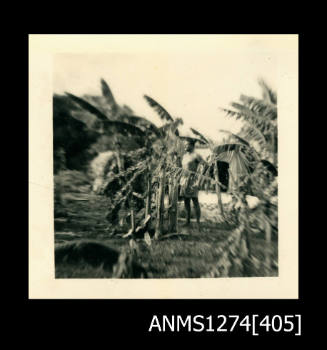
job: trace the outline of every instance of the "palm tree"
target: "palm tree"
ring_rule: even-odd
[[[162,234],[163,230],[164,196],[164,188],[167,182],[169,191],[168,196],[169,200],[168,209],[168,231],[172,233],[177,232],[178,212],[178,196],[179,180],[182,170],[182,157],[184,152],[183,141],[186,139],[196,141],[203,143],[203,141],[195,138],[185,137],[181,136],[178,130],[178,126],[183,124],[182,119],[172,117],[170,113],[159,103],[151,97],[144,95],[144,97],[147,102],[158,114],[165,123],[159,130],[162,132],[163,147],[161,150],[162,160],[159,164],[159,187],[157,193],[157,214],[156,237],[158,237]],[[169,175],[167,179],[167,170]]]
[[[101,79],[102,92],[108,104],[108,114],[105,114],[103,109],[93,105],[85,99],[76,96],[69,93],[66,93],[74,102],[88,112],[96,116],[96,121],[93,125],[93,130],[103,135],[104,134],[109,136],[113,139],[114,149],[117,154],[118,166],[119,174],[117,176],[123,188],[117,195],[117,202],[121,200],[125,196],[130,208],[132,232],[135,232],[135,218],[132,181],[134,181],[136,177],[132,175],[127,175],[130,169],[125,169],[124,162],[124,158],[121,153],[121,145],[118,138],[118,134],[124,136],[126,141],[130,137],[138,139],[140,145],[145,147],[149,151],[152,144],[162,133],[156,126],[145,118],[132,115],[125,113],[125,110],[118,106],[111,92],[107,83]],[[148,161],[149,155],[148,151],[145,160],[138,163],[133,169],[138,176],[140,171],[145,172],[147,168],[143,165]],[[125,178],[125,184],[121,181]],[[138,169],[138,164],[140,165]]]
[[[259,79],[259,84],[262,90],[262,98],[260,99],[243,95],[240,96],[240,103],[230,103],[234,110],[227,109],[223,109],[228,115],[244,121],[244,124],[238,136],[229,132],[230,137],[235,140],[254,156],[251,166],[252,170],[260,164],[269,164],[277,175],[278,159],[277,155],[278,150],[277,143],[278,138],[277,127],[277,94],[268,85],[263,79]],[[266,250],[266,265],[270,267],[270,258],[271,224],[272,220],[266,214],[267,210],[262,210],[259,219],[264,229],[268,248]],[[269,195],[267,196],[265,192],[270,192],[274,190],[276,183],[268,184],[267,189],[261,188],[263,185],[256,180],[257,175],[255,172],[254,176],[250,176],[251,184],[257,191],[256,195],[258,195],[263,203],[268,203],[269,208]],[[242,221],[246,224],[248,220],[244,215]],[[269,161],[273,162],[270,165]]]
[[[278,166],[277,161],[277,136],[277,95],[275,91],[273,91],[263,79],[259,79],[259,84],[262,90],[262,98],[251,97],[244,95],[240,95],[240,102],[232,102],[231,105],[234,109],[222,109],[229,116],[235,117],[244,121],[244,124],[238,136],[250,143],[257,149],[260,154],[261,158],[268,158],[276,168]]]
[[[144,95],[144,97],[147,102],[158,114],[162,120],[166,122],[160,129],[162,133],[162,140],[164,140],[163,144],[162,153],[164,156],[161,162],[159,162],[159,188],[158,186],[156,205],[157,203],[157,217],[155,238],[157,238],[162,235],[163,231],[164,200],[165,191],[164,191],[167,179],[166,178],[166,165],[167,160],[173,160],[170,158],[174,158],[179,166],[181,162],[179,154],[169,154],[169,158],[164,154],[173,148],[171,144],[173,140],[176,141],[173,136],[179,135],[178,129],[178,125],[182,124],[182,119],[175,119],[169,114],[167,110],[151,97]],[[176,178],[175,181],[172,181],[169,186],[169,232],[177,232],[177,218],[178,196],[178,182]]]

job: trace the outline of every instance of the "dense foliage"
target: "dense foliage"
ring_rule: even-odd
[[[109,224],[108,229],[111,236],[116,234],[129,239],[131,251],[137,249],[136,239],[142,239],[150,247],[152,239],[158,240],[172,233],[178,233],[178,210],[179,187],[181,178],[192,178],[199,187],[206,190],[214,190],[217,197],[217,220],[228,224],[232,230],[230,236],[220,248],[217,262],[208,273],[203,275],[214,277],[236,275],[269,274],[272,266],[271,241],[277,237],[277,96],[261,79],[259,82],[263,91],[262,99],[241,95],[240,102],[232,103],[233,110],[223,109],[228,115],[243,120],[244,126],[238,135],[225,131],[228,135],[226,142],[220,144],[191,128],[194,137],[182,136],[177,128],[184,122],[179,118],[175,118],[153,98],[145,95],[145,100],[158,113],[164,124],[158,127],[145,118],[134,115],[131,108],[118,105],[107,83],[101,79],[102,96],[85,96],[81,98],[68,93],[64,96],[54,96],[54,170],[58,178],[56,188],[64,188],[63,183],[70,183],[63,180],[68,173],[65,169],[88,170],[88,174],[94,183],[91,187],[95,192],[108,198],[107,217]],[[184,142],[190,140],[194,143],[209,148],[210,155],[195,172],[183,168],[181,163],[184,153]],[[264,260],[261,265],[253,253],[252,239],[255,232],[264,234],[266,245],[264,251]],[[222,193],[227,191],[233,199],[227,207],[222,204]],[[249,208],[247,199],[249,195],[260,199],[255,208]],[[56,203],[60,203],[61,197],[56,195]]]
[[[68,96],[54,95],[53,100],[53,142],[54,164],[54,174],[63,169],[78,170],[84,170],[88,167],[88,162],[95,156],[95,152],[89,152],[90,146],[97,141],[98,137],[97,133],[93,131],[82,121],[72,118],[73,113],[79,111]],[[87,116],[85,115],[85,121],[87,121]],[[83,116],[83,111],[79,113]]]

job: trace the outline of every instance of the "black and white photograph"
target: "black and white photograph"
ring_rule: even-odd
[[[217,284],[218,293],[246,293],[247,297],[258,297],[259,290],[252,283],[268,283],[267,289],[286,288],[282,281],[297,279],[297,231],[295,223],[290,229],[280,225],[281,211],[289,224],[297,222],[296,155],[297,99],[296,71],[293,58],[297,59],[297,36],[223,35],[103,35],[96,39],[103,45],[93,45],[95,38],[85,35],[68,36],[58,35],[56,49],[45,55],[42,64],[42,45],[37,44],[42,35],[34,35],[35,45],[31,45],[30,89],[35,90],[34,99],[44,102],[44,118],[34,131],[33,138],[43,140],[29,150],[34,153],[34,180],[36,195],[38,220],[47,218],[49,233],[43,246],[30,232],[30,253],[39,250],[31,264],[42,276],[42,256],[47,255],[43,264],[51,263],[51,278],[54,283],[80,283],[92,293],[93,283],[124,280],[125,293],[137,283],[138,297],[142,297],[142,281],[152,281],[158,297],[161,289],[164,298],[179,297],[174,291],[185,281],[189,293],[195,298],[196,288],[207,280]],[[48,81],[43,91],[32,72],[39,72],[38,81]],[[109,299],[111,284],[105,284]],[[205,290],[203,286],[197,297],[203,297]],[[47,72],[43,65],[45,61],[51,69]],[[29,116],[32,125],[34,107]],[[220,283],[227,283],[227,287],[219,287]],[[216,297],[211,287],[210,297]],[[294,295],[294,285],[289,292]]]

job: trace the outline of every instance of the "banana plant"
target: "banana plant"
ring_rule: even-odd
[[[168,180],[166,172],[172,164],[181,170],[181,160],[183,152],[182,142],[184,138],[180,136],[178,126],[183,124],[182,119],[172,117],[167,110],[154,99],[144,94],[144,97],[148,104],[157,112],[159,116],[165,123],[160,129],[162,133],[163,146],[161,150],[161,153],[163,161],[159,163],[160,170],[159,173],[159,183],[157,193],[157,212],[156,235],[157,239],[162,234],[163,230],[164,204],[165,187],[168,182],[168,196],[169,200],[168,207],[168,231],[172,233],[177,232],[178,220],[178,200],[179,178],[176,174],[176,172],[170,172]]]
[[[262,90],[262,99],[244,95],[240,95],[240,102],[231,102],[232,109],[221,108],[226,114],[226,115],[243,121],[244,124],[239,134],[239,136],[251,143],[258,145],[257,149],[263,159],[267,155],[272,161],[273,165],[277,168],[277,154],[278,150],[277,133],[277,120],[278,116],[277,109],[277,95],[275,91],[273,91],[263,79],[259,79],[259,84]]]
[[[96,131],[100,134],[105,134],[109,136],[113,139],[117,155],[118,163],[119,173],[124,173],[125,169],[123,159],[124,159],[121,155],[121,145],[118,140],[118,135],[129,137],[137,138],[142,142],[145,147],[150,149],[152,142],[161,136],[161,131],[151,122],[144,118],[125,113],[117,104],[108,86],[103,79],[101,83],[103,95],[108,103],[110,111],[114,114],[115,119],[111,119],[113,114],[107,115],[101,110],[84,99],[69,93],[66,93],[71,99],[73,101],[83,109],[97,117],[92,129]],[[135,214],[132,195],[132,187],[130,186],[127,190],[130,194],[127,200],[129,202],[131,221],[131,228],[134,233],[135,229]],[[119,181],[123,180],[120,176]]]
[[[228,109],[223,109],[227,115],[242,120],[244,123],[239,135],[231,134],[234,139],[241,143],[249,150],[250,150],[256,159],[252,168],[256,168],[256,165],[268,163],[271,168],[273,173],[277,174],[278,162],[278,141],[278,136],[277,121],[278,117],[277,106],[277,94],[262,78],[258,81],[262,91],[262,98],[240,95],[240,103],[236,102],[230,103],[234,110]],[[269,249],[272,229],[271,218],[264,213],[267,211],[262,208],[261,213],[259,216],[260,225],[265,232],[267,245],[266,254],[266,265],[270,265],[270,256]],[[268,203],[270,198],[264,195],[265,189],[263,184],[258,184],[257,173],[250,175],[251,183],[255,190],[256,194],[263,203]],[[267,159],[272,160],[272,165]]]
[[[164,140],[161,150],[161,153],[163,157],[158,166],[159,173],[158,176],[158,188],[156,194],[156,213],[155,238],[157,239],[163,234],[164,218],[164,202],[166,179],[166,163],[167,159],[166,155],[167,149],[168,131],[173,129],[176,124],[173,117],[169,114],[167,110],[160,105],[157,101],[146,95],[144,97],[147,102],[158,114],[161,119],[167,123],[164,126],[160,128],[162,135],[161,139]],[[170,207],[177,207],[177,202],[175,203],[169,203]],[[174,225],[170,225],[170,229],[175,229]],[[170,187],[170,193],[174,189]],[[171,211],[169,216],[171,222]],[[150,201],[152,199],[147,199]],[[171,195],[168,197],[171,198]],[[177,216],[176,219],[177,222]]]

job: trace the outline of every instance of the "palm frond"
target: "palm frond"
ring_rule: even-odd
[[[197,142],[202,145],[207,145],[207,143],[201,140],[201,139],[189,137],[187,136],[179,136],[180,139],[184,141],[195,143]]]
[[[108,121],[108,117],[97,108],[95,107],[84,99],[78,97],[74,95],[67,92],[64,93],[68,96],[76,103],[81,107],[91,113],[97,117],[102,121]]]
[[[221,153],[235,151],[240,151],[243,146],[244,148],[244,145],[236,143],[232,143],[234,144],[225,144],[216,146],[213,150],[213,154],[217,154],[216,155]]]
[[[224,130],[220,129],[220,131],[228,134],[232,137],[236,139],[239,142],[249,147],[250,147],[250,145],[248,141],[247,141],[243,138],[227,130]]]
[[[126,123],[135,125],[136,126],[144,130],[145,132],[154,134],[158,137],[162,136],[161,130],[156,125],[145,118],[133,115],[124,114],[119,117],[119,120]]]
[[[213,152],[214,157],[219,160],[219,156],[225,153],[227,154],[225,155],[227,156],[223,157],[230,160],[231,156],[235,153],[240,154],[246,158],[248,163],[250,164],[256,162],[260,159],[257,153],[253,147],[247,147],[246,145],[239,143],[232,143],[230,144],[225,144],[214,147]]]
[[[252,163],[250,159],[249,160],[249,155],[245,152],[246,153],[239,151],[235,151],[234,153],[233,151],[233,156],[236,161],[236,166],[238,169],[242,169],[246,171],[247,175],[250,175],[251,169],[253,169]]]
[[[222,109],[226,114],[227,116],[231,116],[236,118],[237,120],[241,120],[246,121],[253,125],[264,134],[268,132],[268,133],[275,129],[276,126],[274,122],[268,119],[260,117],[254,113],[247,107],[237,103],[232,103],[232,105],[235,109],[239,109],[236,111],[232,110],[223,108]]]
[[[206,138],[199,132],[196,130],[192,128],[190,128],[190,129],[194,135],[198,136],[204,143],[209,144],[210,144],[210,141]]]
[[[267,160],[263,159],[262,161],[261,159],[261,162],[266,169],[271,172],[274,176],[278,176],[278,171],[276,167],[270,162]]]
[[[137,126],[127,123],[119,121],[110,121],[105,124],[105,130],[109,132],[110,133],[116,133],[121,134],[127,136],[135,136],[146,137],[146,132]]]
[[[262,124],[266,124],[270,126],[274,126],[274,125],[270,119],[264,118],[265,116],[261,114],[258,114],[253,111],[247,106],[234,102],[233,103],[232,101],[231,106],[240,112],[245,117],[256,123]]]
[[[101,86],[102,94],[106,100],[106,101],[111,108],[113,109],[117,109],[117,104],[113,95],[109,87],[109,86],[104,79],[101,79]]]
[[[267,101],[272,104],[277,105],[277,96],[276,92],[272,90],[264,80],[265,79],[260,78],[259,81],[259,85],[261,86],[263,94],[263,99]]]
[[[116,133],[121,134],[126,136],[130,136],[134,135],[144,137],[146,136],[145,132],[135,125],[115,120],[116,121],[110,120],[106,116],[94,106],[85,100],[74,95],[69,93],[66,93],[70,98],[84,109],[94,115],[99,119],[100,119],[103,124],[104,131],[108,134],[111,135]]]
[[[277,106],[268,102],[256,98],[243,95],[240,95],[240,100],[253,112],[258,115],[262,115],[266,118],[274,120],[277,119]]]
[[[168,132],[171,132],[177,136],[179,136],[179,134],[178,129],[177,129],[179,125],[183,125],[183,121],[181,118],[177,118],[176,120],[170,122],[163,125],[162,127],[158,128],[160,132],[164,135]]]
[[[265,149],[267,146],[267,141],[266,137],[262,134],[260,130],[253,125],[252,125],[248,123],[246,125],[242,127],[240,133],[239,131],[240,137],[241,137],[250,141],[251,142],[255,142],[259,145],[261,149]]]
[[[111,121],[109,120],[104,123],[104,131],[109,135],[120,134],[124,136],[138,136],[144,138],[146,137],[146,132],[137,126],[127,123],[119,121]]]
[[[162,120],[165,120],[169,122],[173,122],[174,120],[168,112],[156,101],[150,97],[146,95],[144,95],[144,97],[148,103],[158,114]]]

